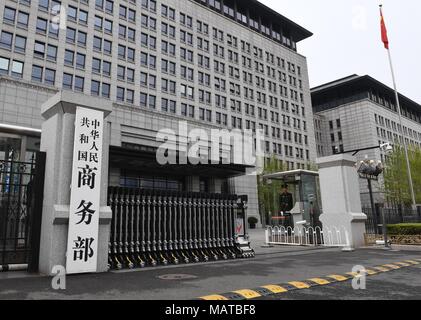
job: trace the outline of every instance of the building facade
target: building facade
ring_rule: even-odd
[[[354,75],[312,89],[312,100],[315,119],[317,150],[320,157],[346,151],[378,146],[385,143],[398,143],[402,145],[405,140],[408,145],[421,146],[421,105],[400,94],[403,122],[403,129],[399,123],[399,118],[396,106],[394,90],[390,88],[369,76],[360,76]],[[364,160],[366,156],[370,159],[385,162],[387,154],[379,149],[358,152],[357,157],[359,161]],[[373,192],[376,203],[384,203],[384,196],[382,190],[382,181],[381,176],[379,182],[375,184]],[[361,180],[361,187],[362,200],[364,205],[370,206],[370,200],[366,181]]]
[[[40,105],[60,90],[70,90],[82,94],[95,96],[113,102],[114,108],[109,118],[112,133],[111,139],[109,184],[119,186],[204,192],[229,192],[249,195],[249,215],[258,217],[256,176],[246,175],[248,169],[235,167],[204,169],[191,166],[180,170],[163,170],[151,156],[159,145],[155,134],[161,129],[168,128],[176,130],[181,122],[187,121],[190,129],[262,129],[265,135],[264,149],[267,156],[275,155],[291,169],[305,168],[316,159],[316,145],[313,133],[313,116],[306,58],[297,53],[297,43],[311,36],[310,32],[256,1],[180,0],[78,0],[3,0],[0,5],[0,133],[3,146],[1,157],[7,157],[9,149],[19,149],[22,160],[38,149],[41,124]]]

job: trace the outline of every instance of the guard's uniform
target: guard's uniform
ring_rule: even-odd
[[[285,218],[283,225],[286,227],[292,227],[294,226],[293,222],[293,218],[291,214],[292,213],[290,213],[294,206],[293,201],[293,197],[291,193],[288,192],[280,194],[279,198],[280,210],[280,214],[284,216]]]

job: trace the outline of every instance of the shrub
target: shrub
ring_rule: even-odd
[[[254,225],[258,223],[258,219],[255,217],[249,217],[248,219],[248,223],[252,225]]]
[[[404,224],[387,225],[387,230],[390,235],[421,235],[421,223],[408,223]]]

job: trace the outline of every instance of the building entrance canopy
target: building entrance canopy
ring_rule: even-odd
[[[110,149],[110,167],[115,168],[140,171],[153,175],[158,175],[162,176],[169,175],[173,177],[178,176],[178,177],[195,176],[208,177],[226,179],[244,175],[246,172],[247,166],[232,164],[219,164],[215,165],[211,164],[207,164],[191,165],[193,164],[161,165],[156,162],[156,153],[154,149],[150,148],[147,150],[135,150],[124,148],[111,146]]]

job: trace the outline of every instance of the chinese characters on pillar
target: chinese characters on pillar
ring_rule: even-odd
[[[102,112],[84,108],[78,107],[76,111],[72,177],[70,207],[66,270],[68,274],[77,273],[95,272],[97,268],[97,260],[101,182],[102,149],[104,116]]]

